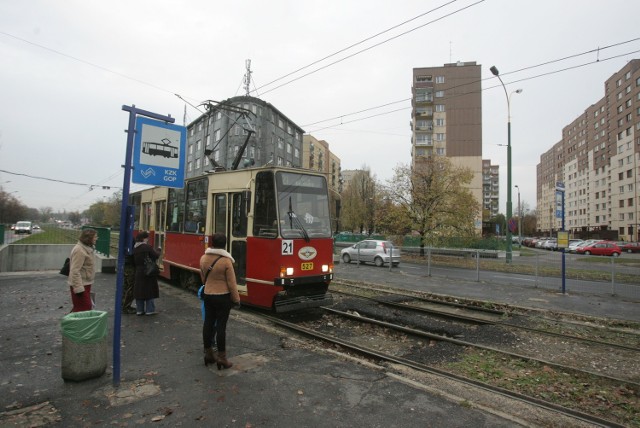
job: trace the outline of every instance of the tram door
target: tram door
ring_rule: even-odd
[[[213,195],[214,207],[213,225],[212,229],[214,233],[224,233],[227,237],[227,246],[226,250],[231,254],[235,261],[234,265],[239,291],[246,291],[246,252],[247,220],[246,211],[243,207],[243,194],[239,192],[235,193],[218,193]]]
[[[154,244],[156,248],[160,247],[162,250],[159,261],[162,262],[165,246],[166,219],[167,211],[167,204],[166,200],[155,201],[155,219],[154,228],[155,226]]]

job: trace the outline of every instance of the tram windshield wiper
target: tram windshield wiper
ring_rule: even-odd
[[[306,242],[311,241],[308,234],[302,223],[297,216],[293,211],[292,206],[292,201],[290,196],[289,198],[289,210],[287,213],[290,223],[290,228],[294,230],[294,223],[296,228],[300,229]]]

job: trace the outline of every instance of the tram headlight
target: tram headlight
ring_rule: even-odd
[[[333,271],[333,265],[322,265],[322,272],[325,273],[329,273]]]
[[[281,266],[280,271],[280,277],[290,276],[293,275],[294,272],[294,268],[293,267],[289,267]]]

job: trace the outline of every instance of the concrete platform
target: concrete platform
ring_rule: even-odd
[[[193,294],[162,284],[157,306],[159,314],[154,316],[123,315],[121,322],[121,379],[118,387],[113,386],[112,353],[105,376],[80,382],[64,382],[61,377],[61,346],[60,319],[72,308],[64,277],[55,272],[0,273],[0,300],[3,306],[0,335],[0,426],[41,426],[58,427],[104,425],[121,426],[294,427],[416,427],[420,426],[475,427],[513,427],[521,424],[497,412],[475,407],[473,403],[444,393],[436,387],[351,360],[332,352],[320,352],[308,346],[300,346],[282,334],[247,323],[234,311],[228,327],[228,356],[235,366],[222,372],[203,364],[200,303]],[[113,335],[113,306],[116,275],[98,273],[92,290],[97,294],[98,310],[109,311],[110,342]]]

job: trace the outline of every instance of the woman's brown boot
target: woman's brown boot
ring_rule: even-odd
[[[204,362],[205,366],[208,366],[208,364],[212,364],[216,362],[216,360],[213,348],[209,347],[204,349]]]
[[[217,365],[218,370],[225,369],[227,369],[233,366],[231,362],[226,359],[226,352],[218,352],[215,354],[215,358]]]

